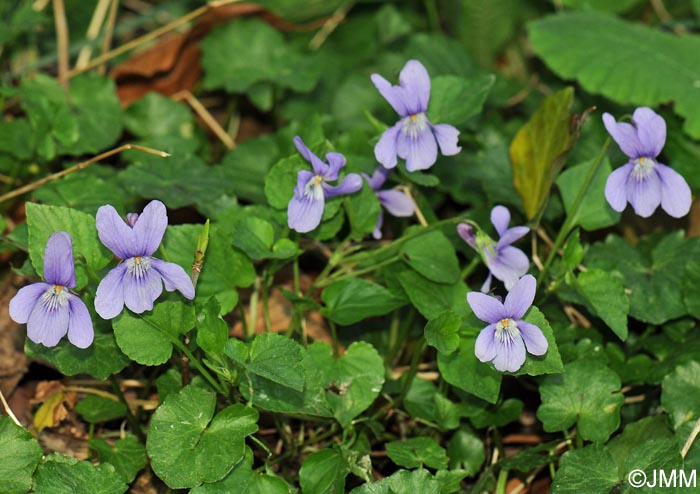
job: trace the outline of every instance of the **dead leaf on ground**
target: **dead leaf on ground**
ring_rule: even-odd
[[[10,273],[5,279],[0,290],[0,390],[6,398],[10,398],[17,385],[27,371],[27,358],[23,350],[23,346],[26,333],[22,325],[16,323],[9,317],[9,301],[17,292],[19,287],[24,285],[24,279]]]

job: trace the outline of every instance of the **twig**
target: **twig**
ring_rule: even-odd
[[[108,9],[111,0],[98,0],[98,1],[86,33],[86,40],[90,42],[94,41],[98,36],[101,27],[107,14]],[[87,64],[91,56],[93,48],[90,43],[81,48],[75,67],[80,68],[86,64]]]
[[[56,180],[64,176],[87,167],[104,159],[127,150],[136,150],[162,157],[169,157],[170,153],[134,144],[125,144],[116,148],[109,150],[94,157],[86,161],[77,164],[71,167],[56,173],[47,176],[39,180],[9,192],[0,197],[0,203],[34,190],[48,183]]]
[[[67,95],[68,94],[69,64],[69,56],[68,49],[69,41],[68,28],[63,0],[53,0],[54,18],[57,42],[58,70],[58,79]]]
[[[402,191],[414,202],[415,208],[415,214],[419,222],[423,226],[427,228],[428,224],[417,202],[413,197],[410,188],[406,186],[399,186],[395,188]]]
[[[117,17],[119,2],[119,0],[112,0],[110,8],[109,15],[105,28],[104,33],[102,49],[103,54],[108,52],[111,45],[113,35]],[[106,70],[104,65],[101,65],[98,70],[102,74],[104,74]]]
[[[681,454],[683,458],[685,458],[690,448],[695,440],[697,436],[700,431],[700,417],[696,422],[691,432],[682,449]]]
[[[312,50],[318,50],[334,30],[343,22],[351,8],[353,7],[354,1],[350,1],[345,4],[340,6],[328,20],[323,25],[319,31],[314,36],[309,43],[309,48]]]
[[[120,46],[105,53],[89,62],[84,67],[72,69],[67,75],[69,78],[89,70],[125,53],[147,42],[157,38],[171,31],[204,14],[210,10],[221,6],[239,2],[240,0],[219,0],[207,4],[159,28],[127,42]]]
[[[1,390],[0,392],[0,401],[2,401],[2,404],[5,411],[14,423],[20,427],[24,428],[24,426],[22,425],[14,414],[6,400]]]
[[[235,143],[233,140],[201,102],[188,90],[183,90],[173,95],[172,98],[178,101],[185,100],[205,123],[216,135],[229,150],[235,148]]]

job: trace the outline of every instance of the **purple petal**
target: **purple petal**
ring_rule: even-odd
[[[461,238],[469,245],[473,248],[477,249],[476,239],[476,235],[474,234],[474,230],[472,226],[467,223],[459,223],[457,226],[457,231]]]
[[[412,136],[402,130],[398,135],[397,142],[397,154],[402,158],[406,160],[406,168],[410,172],[427,169],[431,167],[435,162],[437,158],[437,146],[435,138],[430,129],[426,127],[416,135]]]
[[[548,343],[541,329],[535,325],[519,319],[516,323],[527,349],[530,354],[538,356],[543,355],[547,352],[548,347]]]
[[[392,127],[384,131],[380,139],[375,146],[374,151],[375,157],[380,164],[389,169],[395,167],[397,163],[397,140],[403,125],[403,121],[400,121]]]
[[[645,218],[651,216],[661,203],[661,179],[657,173],[652,172],[644,178],[638,180],[633,173],[628,176],[627,187],[628,200],[634,209],[636,214]]]
[[[469,292],[467,295],[467,299],[470,306],[475,315],[481,320],[490,324],[496,323],[507,316],[504,306],[498,299],[480,292]]]
[[[335,152],[331,152],[326,154],[326,159],[329,164],[328,171],[323,175],[324,179],[330,181],[337,180],[339,172],[346,164],[346,158],[342,154]]]
[[[96,225],[100,241],[120,259],[125,259],[137,255],[134,230],[126,224],[124,220],[119,215],[113,206],[109,205],[105,205],[98,209],[96,217]]]
[[[375,227],[372,233],[372,235],[375,240],[379,240],[382,238],[382,234],[381,230],[383,223],[383,218],[384,214],[382,209],[380,209]]]
[[[328,169],[328,165],[327,165],[307,147],[299,136],[296,136],[293,141],[298,151],[302,156],[308,162],[313,166],[314,174],[320,175],[324,175]]]
[[[391,172],[390,170],[383,166],[378,166],[373,173],[371,177],[364,173],[362,174],[367,181],[371,189],[377,192],[385,182]]]
[[[656,163],[655,168],[661,183],[661,204],[663,209],[671,216],[678,218],[685,216],[690,210],[692,199],[691,191],[685,179],[676,171],[665,165]]]
[[[327,198],[331,198],[340,195],[352,194],[358,191],[362,188],[363,182],[361,176],[355,173],[350,173],[343,178],[339,185],[335,186],[331,186],[325,183],[322,184],[326,199]]]
[[[50,284],[39,282],[21,288],[10,301],[9,306],[9,312],[12,320],[20,324],[27,323],[29,316],[43,294],[52,287]]]
[[[409,217],[413,215],[415,210],[415,204],[413,200],[404,193],[398,190],[384,190],[382,191],[376,192],[382,206],[392,215],[396,217]]]
[[[482,362],[491,362],[496,356],[496,352],[497,348],[495,338],[496,324],[490,324],[481,331],[478,336],[475,343],[475,356]]]
[[[503,341],[496,339],[496,355],[493,361],[495,368],[500,371],[515,372],[521,368],[525,361],[526,355],[525,346],[523,340],[519,334],[515,334],[510,338]]]
[[[52,309],[47,306],[43,301],[39,301],[31,312],[27,322],[27,335],[31,341],[49,347],[56,346],[60,340],[68,332],[70,310],[69,309],[69,304],[59,305]]]
[[[138,271],[126,272],[123,280],[124,296],[124,302],[127,308],[133,312],[139,314],[153,309],[154,302],[160,295],[163,289],[163,285],[161,277],[155,269],[149,268],[142,271],[137,275]]]
[[[634,164],[628,163],[613,171],[608,177],[605,188],[605,196],[612,209],[618,212],[622,212],[625,208],[627,203],[627,183],[631,173],[634,168]]]
[[[299,196],[295,194],[288,204],[288,224],[289,228],[301,233],[305,233],[313,230],[320,224],[324,208],[324,199],[323,194],[317,201],[307,196]]]
[[[616,142],[624,153],[631,158],[635,159],[643,156],[642,151],[643,147],[639,141],[636,128],[630,124],[626,123],[617,123],[612,115],[608,113],[604,113],[602,118],[606,129],[611,136]]]
[[[88,347],[92,344],[94,337],[94,332],[91,317],[85,304],[77,295],[71,295],[68,301],[70,314],[69,318],[68,333],[68,338],[71,343],[77,347],[83,349]]]
[[[439,124],[431,126],[440,149],[440,152],[445,156],[450,156],[458,154],[461,150],[461,148],[458,144],[459,136],[459,131],[454,126],[446,124]]]
[[[405,65],[400,74],[399,79],[400,85],[404,90],[404,95],[403,100],[409,115],[412,114],[422,113],[427,110],[430,96],[431,81],[427,71],[423,65],[417,60],[409,60]]]
[[[136,247],[138,250],[138,256],[151,256],[159,247],[168,224],[167,210],[164,204],[157,200],[152,200],[144,209],[135,223],[133,229],[135,236]]]
[[[44,278],[48,283],[63,286],[70,288],[74,288],[76,283],[72,250],[72,241],[70,235],[65,232],[56,232],[48,240],[46,245],[43,270]]]
[[[371,80],[380,93],[401,117],[407,117],[409,114],[403,99],[403,89],[399,87],[391,85],[388,81],[378,74],[371,74]]]
[[[501,205],[497,205],[492,209],[490,217],[491,221],[500,237],[507,229],[510,222],[511,216],[509,210],[505,207]]]
[[[120,314],[124,306],[124,278],[127,268],[126,262],[122,262],[116,267],[111,270],[102,280],[98,286],[95,298],[95,309],[99,316],[106,320],[111,319]]]
[[[526,274],[529,268],[529,260],[522,250],[515,247],[509,246],[504,248],[499,249],[496,257],[491,256],[488,252],[486,256],[488,268],[495,277],[503,282],[508,291],[517,283],[520,278]]]
[[[496,249],[503,248],[509,246],[513,243],[527,234],[530,230],[530,228],[525,226],[518,226],[506,230],[502,235],[496,245]]]
[[[635,110],[632,119],[637,129],[637,133],[641,146],[640,151],[647,157],[654,158],[658,156],[663,148],[666,138],[666,125],[664,119],[649,108],[645,107],[640,107]]]
[[[525,275],[513,286],[506,297],[504,304],[506,316],[513,319],[521,319],[533,303],[536,290],[536,281],[533,275]]]
[[[493,277],[491,272],[490,271],[487,277],[483,283],[480,289],[481,292],[486,294],[490,292],[492,283],[492,279]]]
[[[162,276],[166,291],[172,291],[177,290],[187,299],[192,300],[195,295],[194,287],[191,279],[180,265],[154,258],[150,258],[151,268],[156,270]]]

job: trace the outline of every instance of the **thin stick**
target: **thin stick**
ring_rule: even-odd
[[[355,3],[351,1],[345,4],[340,6],[328,20],[323,25],[309,43],[309,48],[312,50],[318,50],[330,35],[345,19],[348,13]]]
[[[22,425],[14,414],[6,400],[1,390],[0,393],[0,400],[2,403],[3,407],[7,414],[13,421],[14,423],[20,427],[24,428],[24,426]]]
[[[229,150],[235,148],[235,143],[233,140],[201,102],[188,90],[182,90],[171,97],[178,101],[185,100],[197,114]]]
[[[149,32],[97,57],[82,67],[71,70],[67,75],[69,78],[89,70],[125,53],[147,42],[157,38],[175,29],[204,14],[211,9],[241,1],[242,0],[219,0],[207,4],[153,31]]]
[[[63,0],[53,0],[54,18],[57,42],[58,70],[58,79],[63,88],[66,93],[68,92],[69,66],[69,55],[68,51],[69,39],[67,22]]]
[[[683,458],[685,458],[690,448],[695,440],[697,436],[700,431],[700,417],[696,422],[691,432],[682,449],[681,454]]]
[[[162,151],[134,144],[125,144],[116,148],[109,150],[86,161],[77,164],[71,167],[43,178],[39,180],[9,192],[0,197],[0,203],[4,202],[28,192],[32,191],[44,185],[76,171],[86,168],[91,165],[104,159],[127,150],[135,150],[144,152],[165,158],[170,156],[170,154]]]
[[[101,27],[107,14],[108,9],[111,0],[98,0],[98,1],[86,33],[86,40],[90,42],[94,41],[98,36]],[[91,56],[93,48],[91,44],[87,44],[80,51],[75,67],[80,68],[86,64],[87,64]]]
[[[114,29],[116,22],[119,4],[119,0],[112,0],[110,7],[109,16],[105,27],[103,41],[102,50],[103,54],[108,52],[111,45]],[[103,63],[98,70],[100,74],[105,74],[106,69]]]
[[[398,186],[396,188],[404,192],[413,202],[415,206],[415,214],[419,222],[423,226],[427,228],[428,224],[417,202],[413,197],[410,188],[406,186]]]

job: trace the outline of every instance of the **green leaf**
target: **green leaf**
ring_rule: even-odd
[[[349,325],[370,317],[383,315],[403,305],[403,300],[399,299],[382,286],[360,278],[346,278],[330,284],[323,292],[321,297],[326,307],[321,310],[322,314],[338,324]]]
[[[194,487],[204,482],[215,482],[225,477],[236,463],[242,460],[245,452],[245,437],[257,431],[258,414],[255,409],[238,404],[227,407],[214,416],[216,405],[216,398],[215,394],[191,385],[184,388],[175,395],[169,395],[153,415],[146,445],[154,472],[170,487],[174,489]]]
[[[553,182],[564,164],[567,155],[577,139],[577,132],[572,132],[571,125],[572,116],[571,111],[574,94],[573,88],[568,87],[546,97],[531,118],[517,133],[510,145],[510,157],[513,173],[514,185],[522,200],[526,214],[529,220],[537,218],[545,207]]]
[[[613,458],[603,445],[590,445],[584,448],[568,451],[561,457],[557,474],[552,485],[552,494],[608,494],[613,491],[614,487],[622,481]]]
[[[294,190],[297,184],[298,172],[302,170],[308,170],[309,166],[300,156],[293,155],[277,162],[270,170],[265,178],[264,192],[268,202],[273,208],[280,209],[286,209],[294,194]]]
[[[106,422],[117,418],[124,417],[127,411],[126,407],[122,402],[95,395],[89,395],[76,404],[75,411],[81,415],[86,422],[93,423]]]
[[[535,375],[559,373],[563,371],[563,366],[561,358],[553,331],[549,323],[538,307],[532,306],[528,312],[524,320],[540,328],[548,342],[548,348],[545,356],[536,356],[528,354],[525,362],[523,366],[516,374],[520,375],[524,374]]]
[[[614,2],[610,2],[607,0],[562,0],[561,5],[574,9],[587,10],[594,10],[599,12],[622,13],[641,3],[641,0],[619,0]]]
[[[195,326],[195,316],[193,306],[177,302],[166,301],[158,304],[154,307],[153,311],[138,315],[125,310],[113,322],[114,333],[117,343],[123,352],[133,360],[143,365],[159,365],[164,363],[171,357],[173,346],[173,341],[178,339],[180,335],[186,333]]]
[[[263,259],[269,257],[274,240],[274,230],[272,225],[268,222],[262,219],[255,217],[246,217],[237,223],[234,229],[233,240],[233,245],[241,250],[245,253],[252,259]]]
[[[196,321],[197,333],[196,344],[207,353],[216,354],[222,353],[228,340],[229,330],[229,326],[219,315],[221,311],[220,305],[215,297],[211,297],[205,304],[197,315]]]
[[[43,274],[43,261],[47,239],[54,233],[62,231],[69,233],[71,237],[74,257],[83,257],[91,270],[96,271],[107,265],[111,261],[113,256],[100,242],[97,235],[94,216],[80,211],[68,208],[27,203],[26,208],[29,242],[29,255],[33,265],[39,275]],[[87,282],[87,275],[84,265],[77,261],[75,266],[76,272],[77,289],[82,288]]]
[[[110,170],[105,174],[103,169],[94,164],[92,168],[74,174],[68,175],[59,180],[47,184],[34,192],[33,197],[39,201],[48,204],[78,209],[94,216],[99,208],[106,204],[113,204],[118,210],[125,201],[126,192],[112,181],[112,177],[117,173]]]
[[[622,283],[618,278],[606,271],[595,269],[590,269],[579,274],[576,285],[576,289],[584,298],[594,311],[613,331],[622,341],[626,341],[628,334],[627,317],[630,307],[630,302]]]
[[[468,307],[466,301],[467,286],[462,282],[451,284],[437,283],[429,280],[415,271],[406,269],[399,272],[397,276],[398,280],[411,302],[422,315],[428,320],[436,318],[447,311],[454,310],[459,314],[459,307],[466,311]]]
[[[443,354],[447,355],[455,351],[459,346],[460,341],[458,332],[462,324],[462,320],[460,316],[452,311],[448,311],[433,319],[429,320],[425,327],[424,332],[426,342],[430,345],[436,348]]]
[[[98,459],[101,463],[108,463],[114,466],[117,473],[125,482],[130,483],[134,480],[138,472],[147,465],[146,449],[138,440],[135,436],[130,436],[117,440],[112,448],[104,439],[94,438],[89,440],[88,445],[89,449],[96,451]]]
[[[228,190],[238,198],[262,205],[265,201],[265,176],[279,157],[280,150],[273,137],[266,135],[244,140],[225,155],[221,163],[222,169],[228,183]]]
[[[683,302],[683,287],[679,280],[679,271],[685,265],[689,256],[697,252],[697,244],[695,240],[685,240],[683,232],[679,231],[660,237],[647,237],[644,249],[651,251],[650,256],[642,252],[641,245],[635,248],[620,237],[612,235],[608,236],[604,242],[599,242],[591,246],[586,256],[586,265],[590,268],[595,268],[622,276],[624,287],[630,290],[630,308],[629,315],[644,322],[659,324],[685,315],[687,310]],[[649,242],[657,242],[654,246],[649,246]]]
[[[420,378],[414,378],[404,400],[404,404],[406,409],[413,418],[421,419],[437,426],[442,430],[456,429],[459,425],[460,419],[460,412],[459,407],[439,392],[433,384]]]
[[[674,429],[678,429],[686,423],[693,422],[700,416],[700,364],[695,361],[690,361],[675,368],[673,372],[664,377],[662,385],[661,403],[671,418],[671,422]]]
[[[402,493],[441,494],[441,487],[440,482],[433,477],[426,469],[420,469],[409,471],[402,469],[388,477],[376,482],[364,484],[352,490],[350,494],[395,494]]]
[[[643,443],[626,457],[621,471],[623,479],[628,479],[629,473],[638,470],[644,471],[649,482],[654,482],[655,477],[659,476],[662,471],[670,475],[674,473],[682,473],[683,459],[680,452],[680,446],[675,438],[666,438],[664,439],[651,439]],[[656,487],[639,489],[631,485],[624,490],[625,494],[632,494],[639,492],[646,494],[654,494],[659,491]],[[686,486],[694,488],[677,492],[693,492],[695,486],[693,481]],[[678,484],[669,487],[684,486],[683,481],[679,479]],[[689,478],[691,472],[684,472]],[[659,479],[659,486],[663,485]]]
[[[407,264],[422,275],[432,281],[440,283],[453,284],[460,280],[460,269],[454,248],[451,243],[441,231],[431,231],[423,235],[420,235],[405,242],[400,249],[400,253]]]
[[[9,417],[3,416],[0,420],[0,483],[4,492],[8,494],[23,494],[31,489],[33,473],[42,457],[42,449],[36,439],[25,429],[16,425]]]
[[[443,378],[450,384],[481,398],[491,403],[495,403],[498,398],[501,382],[502,374],[494,369],[492,365],[482,363],[475,357],[474,350],[476,336],[461,337],[459,348],[454,352],[448,355],[438,352],[438,366]]]
[[[686,119],[684,129],[687,133],[696,138],[700,137],[700,101],[697,97],[696,81],[700,79],[700,69],[695,62],[700,46],[700,37],[693,35],[679,36],[646,26],[610,16],[589,12],[585,13],[568,13],[549,16],[529,24],[529,34],[533,49],[559,76],[568,79],[576,79],[588,92],[601,94],[617,102],[642,106],[652,106],[673,101],[673,110]],[[596,53],[596,63],[590,63],[590,53]],[[639,73],[649,73],[645,78],[638,78]],[[614,44],[615,50],[607,49]]]
[[[631,453],[639,448],[644,442],[654,439],[664,439],[674,437],[669,427],[667,418],[661,414],[644,418],[636,422],[627,425],[622,433],[614,438],[606,445],[608,450],[617,463],[619,471],[624,471],[624,464]]]
[[[462,427],[454,433],[448,444],[448,454],[450,461],[450,469],[454,470],[458,468],[464,470],[468,476],[476,475],[481,469],[485,461],[485,452],[483,440],[468,428]]]
[[[471,118],[481,113],[484,103],[495,80],[494,75],[485,75],[470,79],[454,76],[439,76],[431,79],[431,99],[428,114],[430,121],[437,124],[446,123],[458,126],[462,125]]]
[[[305,381],[304,370],[301,364],[303,359],[300,345],[291,339],[282,335],[269,333],[264,333],[256,336],[251,345],[249,354],[250,360],[246,367],[251,372],[274,382],[298,391],[303,391]]]
[[[34,343],[27,339],[25,343],[25,352],[30,358],[42,359],[52,363],[62,373],[68,376],[80,374],[88,374],[99,380],[105,380],[111,375],[119,372],[129,364],[129,358],[122,353],[116,342],[113,332],[105,333],[95,326],[95,336],[92,345],[85,349],[77,348],[64,338],[57,346],[49,347]],[[93,321],[97,320],[96,316],[92,315]]]
[[[572,225],[578,225],[585,230],[590,231],[610,226],[616,224],[620,218],[620,214],[612,209],[605,198],[604,192],[607,178],[613,170],[608,159],[604,158],[593,177],[587,190],[581,201],[576,213],[572,219]],[[556,183],[560,190],[565,209],[569,213],[592,167],[595,163],[594,159],[568,168],[557,178]]]
[[[448,458],[445,451],[433,438],[427,437],[416,437],[400,441],[394,441],[386,443],[386,449],[387,455],[395,464],[408,468],[421,468],[425,465],[432,468],[439,469],[446,469],[448,464]]]
[[[345,492],[345,479],[349,471],[347,460],[343,456],[341,452],[336,449],[323,449],[312,454],[305,459],[299,472],[299,477],[303,494],[327,493],[330,494],[341,494]]]
[[[494,404],[490,404],[474,396],[469,396],[467,399],[463,398],[459,405],[462,416],[467,417],[475,427],[480,429],[490,427],[502,427],[519,420],[523,409],[523,402],[517,399],[509,398]]]
[[[53,453],[45,458],[44,462],[39,466],[35,480],[34,494],[122,494],[129,488],[117,473],[114,467],[107,463],[96,467],[87,461],[79,461],[73,458],[64,456],[57,453]]]
[[[379,200],[375,192],[363,181],[363,187],[359,192],[346,197],[344,202],[351,230],[352,238],[356,240],[362,240],[367,234],[372,233],[377,223],[378,216],[380,213],[380,205]]]
[[[542,403],[538,409],[537,416],[543,423],[544,430],[548,432],[563,431],[577,423],[579,435],[584,439],[601,443],[606,441],[612,433],[616,431],[620,423],[620,408],[624,401],[623,395],[619,392],[621,385],[619,377],[605,365],[595,360],[578,360],[565,366],[564,374],[548,376],[542,381],[540,388]]]

